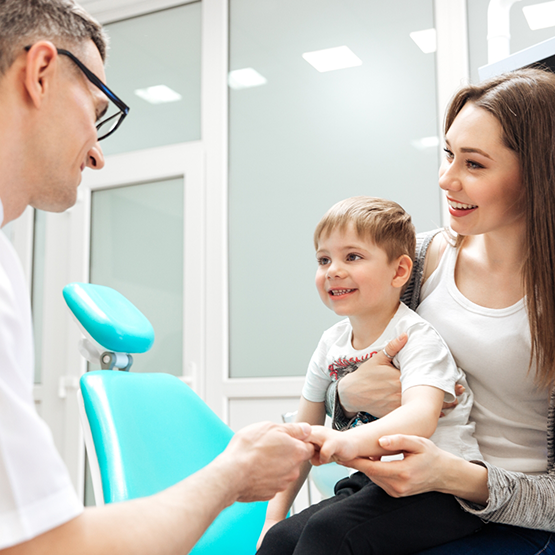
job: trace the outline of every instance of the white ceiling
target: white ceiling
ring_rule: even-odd
[[[78,3],[82,6],[97,19],[104,24],[166,8],[186,4],[197,0],[78,0]]]

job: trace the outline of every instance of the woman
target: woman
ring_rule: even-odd
[[[448,344],[459,366],[465,371],[476,401],[470,418],[476,422],[476,436],[486,463],[468,462],[440,450],[426,439],[396,435],[382,440],[382,445],[393,451],[405,451],[405,460],[394,462],[359,460],[352,463],[393,496],[405,496],[430,491],[439,491],[456,495],[464,508],[489,522],[476,535],[424,552],[428,555],[443,553],[555,554],[555,469],[554,465],[555,369],[555,75],[543,70],[525,69],[506,74],[476,86],[467,86],[457,93],[448,109],[445,125],[445,158],[441,166],[439,183],[446,195],[454,239],[440,232],[430,242],[422,269],[422,290],[415,272],[418,312],[435,326]],[[379,417],[398,405],[398,377],[383,355],[373,359],[340,381],[335,396],[335,413],[338,419],[363,410]],[[393,356],[402,345],[396,340],[386,349]]]

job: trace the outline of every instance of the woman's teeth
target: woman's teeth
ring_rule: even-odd
[[[465,204],[449,200],[447,201],[449,205],[450,206],[456,209],[460,209],[467,210],[477,208],[477,205],[473,205]]]

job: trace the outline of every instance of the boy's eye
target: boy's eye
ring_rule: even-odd
[[[320,257],[316,259],[318,260],[317,261],[318,265],[325,265],[329,264],[330,260],[328,257]]]
[[[351,253],[347,255],[346,260],[349,261],[355,261],[363,258],[359,255],[354,253]]]

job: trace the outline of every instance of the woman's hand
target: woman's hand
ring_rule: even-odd
[[[360,365],[358,369],[342,378],[338,384],[338,393],[341,404],[347,416],[351,417],[359,411],[367,412],[379,418],[384,416],[397,408],[401,405],[401,387],[399,370],[393,366],[390,359],[381,351],[367,361]],[[385,349],[390,356],[394,357],[406,343],[408,338],[405,333],[389,342]]]
[[[341,379],[338,384],[338,393],[340,402],[346,416],[350,418],[360,411],[369,413],[378,418],[385,416],[401,405],[401,391],[400,372],[392,363],[392,359],[387,357],[384,352],[380,351],[374,356],[360,365],[356,371],[352,372]],[[404,347],[408,338],[406,334],[402,334],[388,343],[385,349],[392,358]],[[465,390],[464,385],[456,384],[454,393],[459,397]],[[444,403],[443,410],[452,408],[457,404],[457,400],[451,403]]]
[[[380,446],[392,453],[404,453],[404,460],[384,462],[377,460],[358,458],[343,464],[364,473],[375,483],[381,487],[392,497],[404,497],[432,491],[436,491],[457,496],[472,502],[486,505],[489,493],[487,487],[487,468],[464,460],[440,449],[430,440],[420,437],[401,434],[383,437],[379,440]]]
[[[379,460],[374,460],[359,458],[345,464],[364,473],[392,497],[404,497],[431,491],[439,491],[441,479],[438,479],[442,473],[446,463],[444,456],[449,454],[441,450],[428,439],[416,436],[396,435],[383,437],[379,441],[380,445],[394,454],[404,453],[404,460],[383,462]]]

